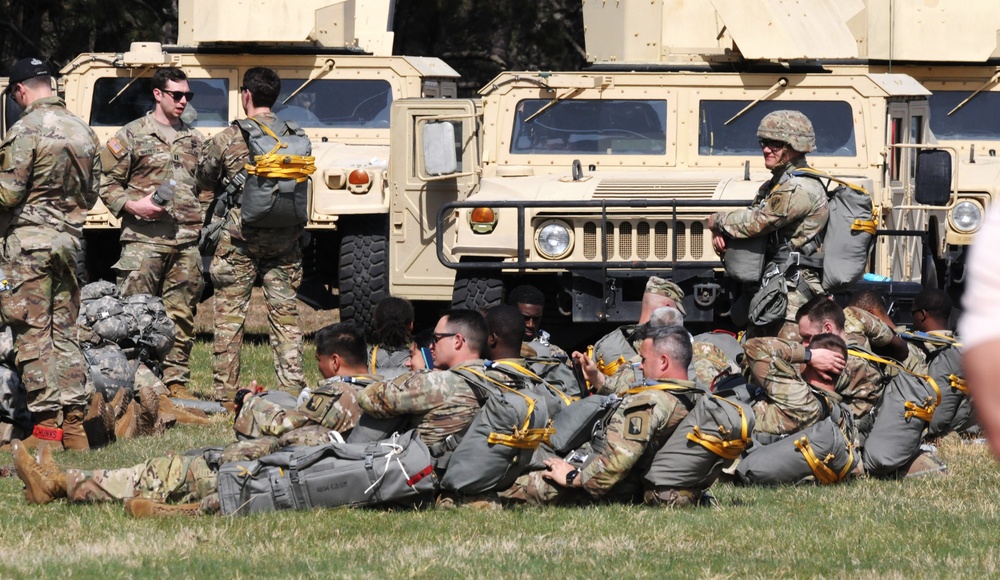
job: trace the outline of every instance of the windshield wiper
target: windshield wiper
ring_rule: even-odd
[[[996,83],[1000,77],[1000,70],[998,70],[991,78],[975,91],[946,114],[950,116],[964,106],[976,96],[992,84]]]
[[[331,71],[334,66],[334,59],[327,59],[323,67],[301,85],[280,103],[283,105],[287,104],[289,100],[293,98],[310,84],[317,79]]]

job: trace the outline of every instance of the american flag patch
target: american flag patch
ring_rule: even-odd
[[[113,137],[107,141],[107,149],[117,158],[121,157],[125,149],[124,147],[118,139]]]

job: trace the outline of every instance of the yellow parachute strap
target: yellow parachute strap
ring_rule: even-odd
[[[602,356],[596,361],[596,365],[599,371],[609,377],[614,375],[622,365],[628,361],[624,357],[620,355],[617,360],[610,363],[605,363]]]
[[[629,395],[638,394],[643,392],[656,390],[661,391],[682,391],[687,392],[697,390],[693,387],[684,386],[665,383],[653,385],[645,385],[633,388],[626,391],[625,394]]]
[[[941,402],[942,397],[940,389],[935,380],[930,376],[912,372],[895,361],[854,349],[848,349],[849,354],[874,362],[890,365],[911,375],[926,381],[931,385],[935,392],[936,397],[928,397],[920,404],[909,401],[904,402],[904,406],[907,411],[904,414],[904,418],[908,419],[914,416],[925,421],[930,422],[933,417],[934,411]]]
[[[288,146],[287,142],[282,142],[280,138],[266,125],[262,123],[257,123],[262,130],[276,141],[275,147],[271,151],[264,155],[255,156],[254,161],[256,165],[246,164],[245,167],[249,175],[256,175],[267,178],[294,179],[300,183],[306,180],[310,175],[316,171],[315,160],[314,156],[280,155],[277,151]]]
[[[499,366],[505,366],[523,374],[536,381],[540,382],[547,388],[559,397],[567,405],[571,404],[575,399],[567,395],[558,389],[554,387],[546,381],[529,369],[517,363],[506,361],[494,361],[494,365]]]
[[[530,429],[530,421],[534,411],[535,403],[534,399],[493,379],[485,374],[470,368],[462,369],[488,381],[499,388],[518,395],[525,399],[527,406],[527,411],[524,423],[519,429],[516,425],[512,426],[513,434],[507,435],[493,432],[488,435],[487,442],[491,444],[499,444],[514,448],[525,449],[536,449],[542,443],[548,443],[551,436],[555,433],[555,429],[549,427],[537,429]]]
[[[851,231],[862,231],[871,235],[875,235],[877,228],[877,219],[867,220],[856,219],[851,226]]]
[[[968,396],[968,391],[965,378],[953,374],[948,377],[949,378],[950,386],[955,389],[960,391]]]
[[[958,341],[955,337],[946,335],[938,332],[930,331],[926,333],[926,334],[940,339],[951,344],[956,347],[962,347],[962,343]]]
[[[376,365],[377,353],[379,348],[378,344],[373,346],[372,354],[369,365],[369,372],[372,374],[376,374],[376,369],[377,363]]]
[[[806,436],[802,437],[794,442],[795,446],[801,451],[817,480],[822,484],[832,484],[837,482],[844,478],[850,471],[854,463],[854,457],[853,446],[848,444],[849,459],[844,468],[838,473],[834,471],[826,464],[835,457],[829,453],[822,461],[817,457]]]
[[[698,426],[693,426],[692,433],[687,434],[687,439],[700,445],[717,455],[728,460],[734,460],[744,451],[749,442],[748,423],[742,407],[726,398],[712,395],[716,398],[735,407],[740,415],[741,423],[740,440],[728,440],[714,434],[703,433]],[[720,434],[728,435],[721,424],[718,429]]]

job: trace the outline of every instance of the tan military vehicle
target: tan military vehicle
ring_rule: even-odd
[[[929,144],[930,92],[910,76],[824,67],[814,59],[851,59],[858,51],[850,30],[815,18],[821,8],[837,23],[837,7],[819,0],[805,7],[777,1],[713,0],[712,4],[684,2],[621,3],[584,2],[585,20],[602,24],[587,28],[587,48],[594,66],[582,73],[502,73],[480,91],[482,101],[397,101],[393,106],[393,148],[414,153],[391,157],[390,288],[393,294],[479,306],[500,300],[506,287],[529,282],[542,288],[561,314],[575,321],[635,320],[645,278],[654,273],[671,277],[685,289],[688,320],[709,322],[728,310],[724,280],[705,222],[710,212],[745,206],[770,175],[764,168],[755,130],[762,116],[779,109],[798,109],[815,124],[818,147],[808,158],[814,167],[866,186],[881,219],[880,232],[868,269],[894,281],[882,287],[884,293],[914,292],[923,278],[927,228],[933,219],[942,224],[957,201],[950,185],[957,172],[951,150]],[[742,32],[761,30],[764,23],[771,35],[750,34],[744,46]]]
[[[239,90],[243,72],[256,65],[274,68],[282,78],[282,90],[275,111],[280,118],[295,120],[311,137],[318,171],[312,176],[308,229],[312,236],[304,258],[304,283],[299,296],[316,307],[330,307],[340,305],[342,318],[369,322],[373,305],[366,299],[387,296],[386,261],[389,205],[385,186],[389,155],[390,103],[408,97],[456,97],[458,73],[437,58],[392,56],[392,0],[312,0],[255,2],[252,9],[237,0],[181,0],[179,7],[179,35],[177,47],[135,42],[126,53],[82,54],[60,71],[60,82],[68,107],[90,123],[103,141],[124,125],[152,108],[150,77],[158,67],[180,67],[187,73],[194,96],[189,108],[195,126],[210,137],[241,116]],[[110,269],[118,255],[118,221],[100,205],[89,214],[86,230],[88,271],[100,277],[114,276]]]

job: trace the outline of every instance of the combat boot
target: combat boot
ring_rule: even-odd
[[[43,442],[54,446],[54,450],[62,450],[64,431],[58,427],[58,411],[49,411],[34,413],[35,424],[31,436],[21,441],[21,445],[26,449],[35,449]]]
[[[644,501],[646,505],[656,507],[679,508],[696,507],[703,504],[701,502],[703,493],[701,490],[689,488],[678,488],[663,487],[655,489],[649,489],[644,492]]]
[[[139,389],[138,396],[138,404],[136,418],[136,430],[138,436],[151,435],[156,434],[156,428],[159,411],[159,399],[152,387],[144,386]]]
[[[185,384],[175,383],[168,386],[169,396],[180,399],[197,400],[198,398],[188,391]]]
[[[42,443],[37,450],[35,459],[40,466],[44,474],[48,477],[54,480],[64,489],[66,489],[66,474],[58,465],[55,461],[51,450],[51,446]]]
[[[178,504],[167,504],[144,498],[135,497],[125,501],[124,507],[127,514],[137,518],[170,517],[185,516],[190,517],[203,515],[200,505],[200,503]]]
[[[932,452],[922,450],[911,462],[900,471],[905,474],[904,477],[908,478],[932,475],[947,475],[948,471],[947,466]]]
[[[130,439],[137,436],[137,424],[138,404],[134,399],[126,405],[122,415],[116,420],[115,427],[115,434],[117,439]]]
[[[58,498],[67,496],[66,480],[65,476],[58,478],[49,477],[43,468],[29,453],[21,441],[13,441],[12,446],[12,452],[17,476],[24,484],[25,497],[30,504],[47,504]]]
[[[189,409],[181,405],[177,405],[165,395],[159,395],[159,409],[161,413],[166,412],[175,416],[177,423],[181,424],[196,425],[200,425],[204,426],[212,423],[203,412],[196,409]]]
[[[102,393],[96,392],[93,396],[86,416],[83,425],[91,448],[101,448],[115,441],[114,426],[114,411],[110,404],[106,403]]]
[[[68,406],[64,408],[63,426],[63,446],[67,449],[81,451],[88,451],[90,448],[86,432],[84,428],[84,424],[86,413],[83,406]]]

